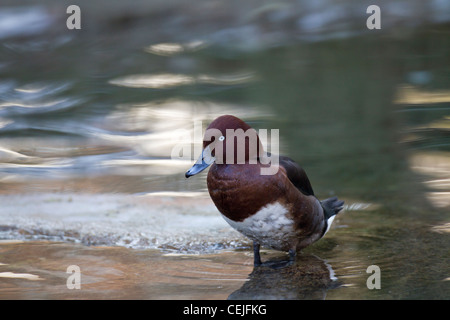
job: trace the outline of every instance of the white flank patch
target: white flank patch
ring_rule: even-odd
[[[325,235],[329,230],[336,216],[336,215],[331,216],[333,217],[328,218],[327,223],[327,228],[324,234],[322,235],[325,236]]]
[[[234,221],[222,215],[225,220],[235,229],[243,234],[253,240],[257,240],[261,245],[280,250],[289,250],[288,241],[290,237],[295,235],[293,228],[294,221],[287,217],[288,209],[281,204],[276,202],[262,208],[255,214],[247,218],[243,221],[239,222]]]

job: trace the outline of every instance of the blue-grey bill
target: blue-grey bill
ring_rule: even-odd
[[[210,164],[207,163],[202,161],[202,163],[198,163],[194,164],[185,174],[185,177],[188,178],[191,176],[195,175],[201,172],[207,168]]]

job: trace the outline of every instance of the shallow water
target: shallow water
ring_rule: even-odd
[[[8,1],[0,6],[0,16],[9,21],[0,27],[0,298],[25,299],[133,298],[164,299],[446,299],[450,297],[449,239],[450,235],[450,138],[448,134],[450,102],[449,75],[450,42],[447,11],[434,1],[424,21],[421,7],[411,6],[401,15],[395,15],[395,6],[382,7],[385,24],[380,32],[369,32],[365,27],[366,11],[349,17],[336,6],[332,11],[325,1],[315,7],[301,7],[298,2],[264,6],[253,4],[237,9],[233,4],[199,3],[196,11],[176,3],[143,2],[125,11],[120,1],[82,3],[83,30],[66,30],[64,5],[49,0],[38,6],[26,1],[19,7]],[[290,266],[283,253],[263,251],[264,267],[253,269],[251,243],[225,223],[206,194],[206,172],[187,180],[183,176],[197,154],[203,130],[214,117],[227,113],[241,117],[257,129],[280,129],[279,152],[293,157],[306,169],[318,198],[337,195],[347,203],[326,237],[309,248]],[[78,265],[81,270],[81,290],[69,290],[66,285],[68,265]],[[368,289],[366,269],[373,264],[381,268],[381,289]],[[16,21],[28,21],[34,28],[23,28]]]

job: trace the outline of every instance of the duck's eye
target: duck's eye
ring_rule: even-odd
[[[220,136],[219,139],[219,141],[224,141],[225,139],[225,137],[224,136]]]

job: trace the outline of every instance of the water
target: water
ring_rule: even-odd
[[[50,0],[39,5],[24,1],[22,6],[7,2],[0,7],[0,239],[0,298],[38,298],[258,299],[449,299],[450,167],[449,14],[445,4],[434,0],[425,10],[418,4],[403,8],[400,3],[381,4],[384,20],[382,31],[367,31],[364,3],[350,11],[322,2],[314,6],[298,3],[265,5],[249,4],[238,9],[235,4],[199,3],[196,9],[177,3],[141,2],[131,9],[118,1],[82,3],[82,30],[66,30],[64,4]],[[284,265],[285,254],[266,250],[261,255],[267,266],[253,270],[251,243],[224,222],[209,199],[206,188],[206,172],[187,180],[183,176],[192,163],[189,159],[173,159],[174,150],[195,151],[200,143],[194,129],[225,113],[241,117],[257,129],[280,129],[280,152],[294,158],[306,169],[318,198],[336,195],[346,201],[346,210],[338,216],[326,237],[306,250],[293,265]],[[81,266],[83,288],[78,292],[66,289],[67,266],[74,264]],[[369,265],[380,266],[381,289],[368,290],[366,283]],[[29,21],[30,29],[17,21]]]

